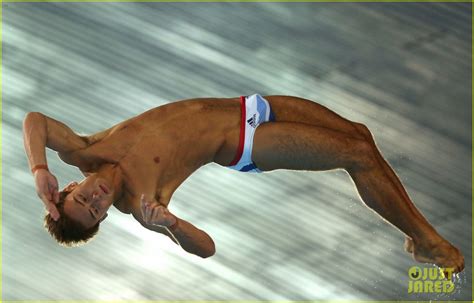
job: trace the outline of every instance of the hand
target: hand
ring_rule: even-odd
[[[157,225],[161,226],[168,227],[176,223],[176,217],[172,214],[171,214],[167,208],[160,204],[156,200],[148,201],[142,193],[141,200],[141,209],[142,217],[145,223],[152,225]]]
[[[57,221],[60,216],[58,211],[55,205],[59,200],[58,183],[56,177],[47,170],[43,169],[40,169],[36,171],[34,176],[35,178],[36,191],[39,197],[43,202],[46,209],[54,220]]]

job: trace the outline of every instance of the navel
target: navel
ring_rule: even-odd
[[[158,163],[156,164],[160,163],[160,157],[159,156],[155,156],[157,157],[153,157],[155,158],[153,159],[155,163]]]

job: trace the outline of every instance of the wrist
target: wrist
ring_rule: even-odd
[[[48,166],[45,164],[38,164],[40,165],[36,165],[31,168],[31,171],[34,176],[36,172],[40,170],[41,170],[45,169],[43,170],[49,171]]]
[[[171,214],[175,219],[175,223],[174,223],[167,228],[171,231],[175,231],[178,227],[179,223],[179,218],[178,218],[175,216]]]

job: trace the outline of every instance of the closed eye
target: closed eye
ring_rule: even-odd
[[[85,207],[85,204],[82,202],[76,199],[76,197],[73,197],[74,201],[79,204]],[[90,214],[93,219],[97,219],[96,218],[91,209],[88,209]]]

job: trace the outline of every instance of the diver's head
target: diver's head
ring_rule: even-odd
[[[59,201],[56,205],[60,215],[58,220],[54,221],[50,215],[46,215],[44,220],[46,228],[53,237],[61,244],[67,246],[73,246],[85,243],[91,239],[97,234],[100,224],[107,216],[107,211],[113,203],[114,193],[107,181],[96,174],[92,174],[79,183],[75,182],[70,183],[59,193]]]

